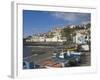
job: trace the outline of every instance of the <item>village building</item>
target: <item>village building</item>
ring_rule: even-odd
[[[34,35],[30,38],[25,41],[27,42],[62,42],[66,41],[66,37],[62,37],[61,31],[63,30],[61,28],[57,28],[47,33],[42,36],[36,35]],[[51,35],[52,35],[52,36],[51,37]]]
[[[73,38],[73,43],[80,44],[88,44],[86,43],[90,41],[90,35],[87,30],[79,30],[75,32],[77,33],[76,34]]]

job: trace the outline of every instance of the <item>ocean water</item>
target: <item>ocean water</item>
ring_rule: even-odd
[[[58,46],[57,47],[53,46],[23,46],[23,58],[31,56],[34,54],[39,54],[39,55],[50,52],[51,51],[56,52],[54,51],[58,51],[62,48]]]
[[[26,46],[24,46],[23,49],[23,58],[33,55],[31,54],[32,52],[32,47]]]

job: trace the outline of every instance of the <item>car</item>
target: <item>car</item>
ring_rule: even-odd
[[[78,49],[77,50],[82,52],[86,52],[90,51],[89,45],[87,44],[80,44],[82,45],[78,45]]]

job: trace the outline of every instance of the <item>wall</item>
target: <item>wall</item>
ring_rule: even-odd
[[[11,57],[11,0],[1,0],[0,3],[0,29],[1,27],[0,32],[0,80],[13,80],[10,77]],[[100,28],[99,24],[100,26],[99,20],[100,22],[100,7],[99,2],[100,4],[99,0],[34,0],[34,2],[39,3],[54,4],[68,4],[66,3],[71,2],[71,4],[75,5],[80,4],[78,5],[89,6],[97,6],[98,8],[97,12],[97,16],[98,26],[96,28],[97,31],[95,32],[96,34],[94,37],[96,41],[95,42],[96,46],[97,44],[96,49],[98,53],[98,63],[97,61],[98,65],[98,68],[96,73],[85,74],[81,74],[67,75],[60,75],[54,76],[47,78],[46,77],[42,79],[38,78],[39,79],[30,78],[32,79],[22,79],[23,80],[99,80],[100,71],[99,66],[100,68],[100,62],[99,64],[100,58],[99,59],[100,55],[100,50],[99,52],[100,44],[99,46],[100,42],[100,35],[99,37],[100,32]],[[18,80],[22,80],[20,79],[18,79]],[[24,1],[26,0],[22,0]],[[30,1],[32,0],[28,0]]]

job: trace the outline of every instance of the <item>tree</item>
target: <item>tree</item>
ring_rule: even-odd
[[[91,26],[91,24],[89,23],[87,24],[86,25],[86,29],[90,28]]]
[[[72,28],[64,28],[62,32],[62,37],[66,37],[67,39],[67,41],[71,41],[71,36],[72,38],[71,34],[76,30]]]

